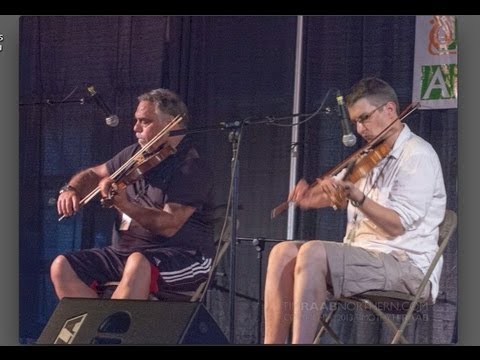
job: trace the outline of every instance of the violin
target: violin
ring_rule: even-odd
[[[113,204],[113,197],[118,194],[118,189],[123,190],[129,185],[141,179],[145,173],[156,166],[165,159],[177,151],[169,143],[156,152],[138,160],[136,164],[118,178],[114,183],[117,186],[112,186],[107,197],[101,199],[101,206],[110,208]]]
[[[157,165],[161,161],[171,154],[166,155],[173,148],[167,146],[161,149],[152,155],[147,155],[150,150],[159,140],[165,136],[168,136],[170,130],[182,120],[184,115],[178,115],[158,133],[154,137],[112,174],[110,176],[116,183],[121,177],[128,182],[128,180],[133,178],[136,173],[140,172],[140,175]],[[78,202],[80,207],[86,204],[96,196],[100,192],[100,188],[98,186]],[[67,216],[63,215],[57,220],[60,221]],[[125,177],[128,172],[129,177],[125,178]]]
[[[310,188],[314,187],[323,179],[327,177],[338,175],[342,170],[347,169],[343,179],[354,183],[366,175],[384,158],[388,155],[391,149],[384,141],[384,136],[386,133],[396,121],[402,120],[415,110],[419,105],[419,103],[412,103],[395,119],[383,130],[374,138],[363,147],[353,153],[311,184]],[[335,210],[338,208],[346,208],[347,204],[347,200],[343,189],[338,189],[335,197],[332,201],[332,206]],[[288,208],[289,202],[287,201],[274,208],[271,213],[271,219],[276,217]]]
[[[391,149],[389,145],[384,142],[381,142],[362,156],[356,160],[351,162],[351,165],[347,167],[347,171],[342,180],[351,181],[349,182],[355,183],[359,180],[364,177],[383,159],[390,153]],[[332,207],[336,210],[339,208],[346,209],[348,201],[345,195],[343,188],[338,189],[332,202]],[[314,187],[323,178],[319,178],[313,185]]]

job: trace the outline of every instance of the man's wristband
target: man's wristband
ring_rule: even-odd
[[[366,199],[366,196],[363,192],[362,195],[363,193],[363,198],[359,201],[350,200],[350,201],[352,205],[352,206],[356,207],[360,207],[364,203]]]
[[[64,185],[59,191],[59,194],[62,194],[63,192],[72,191],[77,192],[76,188],[72,186],[71,186],[68,184]]]

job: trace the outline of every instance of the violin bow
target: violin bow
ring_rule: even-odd
[[[148,152],[153,145],[164,136],[176,125],[183,119],[184,114],[178,115],[164,128],[160,131],[146,144],[129,159],[110,176],[111,179],[114,180],[126,169],[134,164],[139,158],[143,157],[146,152]],[[80,207],[86,204],[96,196],[100,192],[100,188],[98,186],[78,202]],[[60,221],[67,216],[63,215],[57,220]]]
[[[383,136],[394,123],[399,120],[401,121],[417,109],[420,103],[419,102],[415,102],[408,105],[397,118],[390,123],[387,127],[374,138],[364,146],[353,153],[319,178],[318,178],[309,186],[311,187],[315,186],[319,180],[324,178],[328,176],[333,176],[337,174],[345,168],[353,164],[360,155],[366,151],[370,150],[374,146],[378,144],[382,139]],[[288,209],[289,204],[294,202],[289,201],[285,201],[276,207],[271,211],[271,219],[273,219]]]

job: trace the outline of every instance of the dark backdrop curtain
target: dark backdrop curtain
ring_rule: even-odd
[[[96,200],[74,217],[57,222],[55,201],[58,190],[77,170],[105,161],[126,145],[134,141],[132,116],[136,105],[136,96],[145,91],[163,85],[163,69],[167,17],[95,17],[21,17],[20,22],[20,188],[20,338],[37,337],[56,304],[48,272],[50,261],[59,253],[68,250],[103,245],[109,242],[113,212],[101,208]],[[86,90],[86,84],[93,84],[96,90],[121,120],[120,126],[113,128],[106,126],[103,113],[90,98]]]
[[[49,262],[62,251],[103,245],[109,242],[112,214],[93,201],[72,218],[58,223],[54,204],[58,188],[76,171],[109,158],[122,147],[134,141],[131,121],[138,94],[154,88],[166,87],[177,91],[186,101],[192,114],[191,127],[208,126],[250,118],[291,114],[293,93],[296,16],[243,16],[145,17],[110,17],[25,17],[21,18],[20,77],[20,280],[20,338],[26,341],[36,338],[57,304],[48,276]],[[378,75],[392,84],[398,92],[402,108],[410,102],[412,84],[415,17],[305,17],[302,102],[304,112],[314,112],[332,87],[345,90],[364,75]],[[286,232],[286,215],[270,222],[269,211],[284,200],[288,191],[291,128],[260,125],[245,126],[240,146],[239,209],[238,236],[251,237],[285,238]],[[259,253],[249,242],[237,245],[235,342],[241,344],[256,343],[263,323],[258,321],[259,301],[262,297],[266,261],[271,245]],[[339,121],[335,114],[323,113],[301,127],[299,176],[312,180],[339,162],[353,150],[342,146]],[[457,210],[456,176],[457,172],[457,110],[416,111],[406,121],[413,130],[431,142],[440,155],[447,188],[449,209]],[[456,241],[452,241],[447,250],[438,304],[427,310],[428,321],[419,321],[406,332],[415,341],[425,343],[452,342],[457,300]],[[232,149],[228,131],[213,131],[196,134],[200,150],[214,170],[217,206],[225,205],[229,190]],[[325,210],[299,212],[296,233],[299,238],[341,240],[345,224],[344,213]],[[222,261],[208,298],[208,307],[228,337],[229,323],[229,254]],[[359,329],[346,320],[333,325],[342,328],[345,342],[369,340],[378,341],[382,330],[377,323],[363,321]],[[111,128],[105,125],[102,112],[89,100],[82,104],[73,100],[88,99],[85,83],[92,83],[121,120],[119,127]],[[329,96],[325,103],[334,106],[334,96]],[[64,102],[47,105],[47,99]]]
[[[271,115],[279,116],[291,113],[295,46],[296,17],[207,17],[175,18],[172,28],[179,32],[173,37],[170,46],[171,54],[179,63],[170,63],[171,72],[180,71],[179,82],[184,85],[190,110],[209,125],[217,125],[221,122],[231,122]],[[245,237],[264,237],[285,238],[286,226],[285,221],[271,222],[269,216],[271,209],[284,198],[288,191],[290,128],[261,125],[249,125],[244,128],[239,150],[239,187],[238,235]],[[235,277],[237,294],[235,302],[235,343],[257,343],[258,324],[257,318],[259,309],[258,298],[264,295],[258,292],[259,281],[262,285],[266,261],[259,262],[257,251],[250,243],[239,243],[237,249]],[[211,163],[215,175],[217,206],[226,206],[231,173],[232,145],[229,139],[229,131],[216,131],[198,134],[198,143]],[[230,257],[227,253],[220,264],[213,288],[208,297],[208,303],[227,336],[229,332],[229,317]],[[271,245],[267,245],[263,256],[267,255]]]

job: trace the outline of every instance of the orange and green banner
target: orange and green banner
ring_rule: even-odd
[[[458,76],[457,55],[458,51],[457,30],[456,16],[440,15],[442,16],[416,16],[416,23],[415,50],[414,67],[413,90],[412,100],[420,102],[420,109],[438,109],[457,108],[458,90]]]

